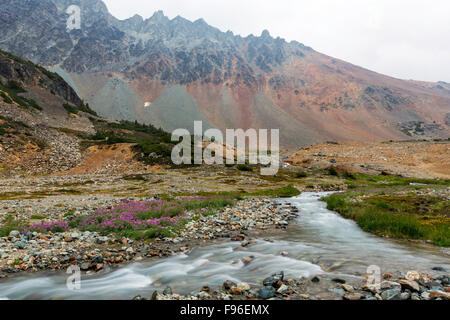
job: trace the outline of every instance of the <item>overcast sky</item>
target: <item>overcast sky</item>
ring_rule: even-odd
[[[268,29],[273,37],[279,36],[289,41],[296,40],[320,52],[378,72],[399,78],[432,81],[450,81],[450,0],[262,0],[104,0],[112,14],[120,19],[126,19],[137,13],[148,19],[156,10],[162,10],[170,19],[179,15],[192,21],[202,17],[207,23],[224,31],[230,30],[243,36],[251,34],[260,35],[264,29]]]

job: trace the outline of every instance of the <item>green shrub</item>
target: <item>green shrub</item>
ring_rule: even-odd
[[[16,220],[15,219],[12,215],[8,215],[3,221],[0,226],[0,237],[5,237],[9,236],[10,232],[14,230],[20,230],[23,225]]]
[[[245,172],[252,172],[253,170],[253,168],[248,165],[244,164],[239,164],[235,167],[240,171]]]
[[[25,101],[27,101],[29,106],[41,111],[44,109],[39,105],[37,104],[35,100],[31,99],[28,99],[24,98]]]
[[[99,116],[98,115],[95,111],[90,108],[89,104],[82,101],[78,106],[78,110],[82,112],[88,113],[95,116]]]
[[[171,155],[172,149],[168,146],[164,144],[158,142],[150,141],[146,141],[138,143],[138,145],[141,149],[141,152],[145,154],[147,156],[153,154],[155,154],[159,156],[170,157]]]
[[[19,93],[22,92],[26,92],[23,88],[20,83],[14,80],[9,80],[6,85],[6,87],[15,91]]]
[[[4,92],[0,92],[0,96],[2,97],[4,102],[8,104],[12,104],[13,102]]]
[[[345,170],[343,174],[343,175],[346,179],[355,180],[356,180],[356,179],[355,175],[351,173],[346,170]]]
[[[297,178],[304,178],[308,177],[307,173],[303,171],[299,171],[295,172],[294,176]]]
[[[291,184],[284,187],[273,189],[258,191],[251,193],[247,194],[250,196],[260,196],[276,198],[288,198],[297,196],[301,194],[301,192]]]
[[[69,113],[76,114],[78,114],[79,110],[78,110],[73,106],[67,103],[64,103],[63,106],[65,110]]]
[[[332,176],[338,176],[339,174],[335,168],[336,167],[332,166],[328,169],[328,174]]]

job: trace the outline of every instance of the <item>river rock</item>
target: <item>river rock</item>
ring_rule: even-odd
[[[197,296],[198,298],[202,300],[206,300],[210,299],[211,295],[209,293],[202,291],[198,293]]]
[[[249,291],[251,288],[250,284],[246,283],[240,283],[236,286],[240,289],[244,291]]]
[[[420,297],[424,300],[430,300],[430,293],[428,292],[423,292]]]
[[[354,292],[354,290],[353,286],[347,284],[343,284],[341,285],[343,289],[347,292],[351,292],[350,293]]]
[[[20,232],[16,230],[14,230],[10,232],[9,237],[15,238],[20,236]]]
[[[107,243],[109,240],[109,238],[105,236],[100,236],[102,237],[98,237],[96,240],[97,243],[100,244]]]
[[[286,293],[289,289],[289,287],[283,284],[282,284],[277,291],[277,293],[282,294]]]
[[[401,288],[406,289],[419,292],[420,291],[420,287],[418,283],[416,281],[406,280],[399,280],[398,283],[403,287]]]
[[[225,290],[229,290],[233,287],[237,286],[238,285],[234,282],[230,280],[228,280],[223,283],[223,287]]]
[[[346,283],[346,280],[338,278],[334,278],[333,280],[332,278],[332,281],[337,283],[344,284]]]
[[[263,285],[265,286],[269,286],[276,287],[278,282],[284,280],[284,273],[285,272],[281,271],[263,280]]]
[[[408,292],[404,292],[402,293],[401,293],[399,297],[401,301],[402,300],[409,300],[411,298],[411,294]]]
[[[80,267],[80,268],[82,271],[86,271],[90,269],[90,264],[88,263],[82,263]]]
[[[435,299],[440,298],[446,300],[450,300],[450,294],[445,292],[437,291],[432,291],[434,292],[430,292],[429,295],[430,299]]]
[[[392,289],[386,290],[382,292],[381,296],[383,299],[384,300],[400,300],[401,289],[395,288],[397,289]]]
[[[427,283],[426,286],[430,291],[445,291],[440,282],[432,281],[431,281]]]
[[[259,290],[258,294],[258,298],[265,299],[269,299],[274,297],[276,292],[273,286],[266,286]]]
[[[329,291],[341,296],[345,295],[345,293],[346,293],[344,289],[340,288],[332,288],[330,289],[329,290]]]
[[[243,264],[246,266],[252,262],[250,261],[254,260],[250,257],[246,257],[242,259]]]
[[[344,300],[350,300],[354,301],[357,300],[361,300],[363,298],[363,294],[359,293],[353,293],[347,292],[343,297]]]
[[[100,255],[98,256],[96,256],[92,261],[92,263],[98,263],[100,264],[104,262],[104,260],[102,256]]]
[[[413,300],[417,301],[421,300],[420,295],[417,293],[412,293],[411,296],[411,300]]]
[[[416,271],[408,271],[405,277],[405,279],[412,281],[419,281],[421,277],[420,278],[420,274]]]
[[[439,276],[436,280],[440,281],[443,286],[450,286],[450,277],[447,275],[442,275],[444,276]]]
[[[22,249],[20,250],[24,249],[27,244],[25,241],[19,241],[15,243],[15,247],[18,249]]]
[[[208,286],[203,286],[200,291],[203,292],[209,292],[207,293],[211,292],[211,288]]]
[[[233,287],[230,288],[229,292],[234,295],[241,295],[243,294],[243,290],[241,288],[233,286]]]
[[[431,269],[434,271],[442,272],[446,272],[446,269],[442,267],[435,267]]]
[[[383,281],[382,283],[381,281],[380,288],[381,290],[392,289],[401,289],[401,285],[399,283],[391,281]]]
[[[163,295],[172,295],[173,293],[173,292],[171,287],[167,287],[163,292]]]

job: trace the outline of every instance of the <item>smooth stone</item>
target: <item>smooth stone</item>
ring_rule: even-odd
[[[329,289],[329,291],[339,295],[342,296],[346,294],[344,293],[346,293],[344,289],[338,288],[331,288],[333,289]]]
[[[383,292],[382,292],[381,296],[383,299],[384,300],[398,300],[400,299],[401,289],[390,289]]]
[[[431,269],[434,271],[442,272],[446,272],[446,269],[442,267],[435,267]]]
[[[346,291],[351,293],[355,291],[354,290],[353,286],[346,284],[342,284],[342,288]]]
[[[400,294],[400,300],[409,300],[411,298],[411,294],[408,292],[404,292]]]
[[[359,293],[353,293],[347,292],[343,297],[344,300],[349,300],[353,301],[360,300],[364,297],[363,294]]]
[[[86,271],[89,270],[90,266],[90,264],[88,263],[82,263],[80,267],[80,268],[82,271]]]
[[[421,300],[420,297],[421,296],[417,293],[412,293],[411,296],[411,300],[413,300],[417,301]]]
[[[172,289],[171,287],[167,287],[163,292],[163,295],[171,295],[173,294]]]
[[[401,285],[399,283],[391,281],[383,281],[382,283],[381,281],[380,288],[383,290],[396,288],[397,289],[401,289]]]
[[[234,295],[241,295],[243,294],[243,290],[240,288],[233,286],[234,287],[230,288],[229,292]]]
[[[251,288],[250,284],[246,283],[240,283],[236,286],[240,289],[244,291],[249,291]]]
[[[19,236],[20,234],[20,232],[16,230],[14,230],[10,232],[9,236],[14,238]]]
[[[419,281],[420,279],[420,274],[416,271],[408,271],[405,277],[405,279],[412,281]]]
[[[225,290],[229,290],[233,287],[237,286],[238,285],[234,282],[230,280],[228,280],[223,283],[223,287]]]
[[[347,282],[343,279],[337,278],[333,279],[332,280],[332,281],[340,284],[344,284]]]
[[[266,286],[276,286],[276,285],[279,281],[283,281],[284,279],[284,272],[282,271],[277,273],[272,275],[272,276],[267,278],[263,280],[263,285]]]
[[[262,299],[269,299],[274,297],[276,292],[273,286],[264,286],[258,293],[258,297]]]
[[[277,293],[282,294],[286,293],[288,291],[289,287],[283,284],[284,285],[281,285],[279,289],[278,288]]]
[[[414,281],[408,280],[399,280],[398,282],[402,287],[404,289],[408,289],[410,290],[419,292],[420,291],[420,287],[418,283]]]
[[[24,249],[26,245],[26,242],[24,241],[17,241],[19,242],[15,243],[15,247],[19,249]]]

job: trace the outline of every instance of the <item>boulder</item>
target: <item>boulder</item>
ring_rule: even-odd
[[[398,282],[402,287],[403,289],[407,289],[413,291],[419,292],[420,291],[420,287],[418,283],[416,281],[408,280],[399,280]]]

